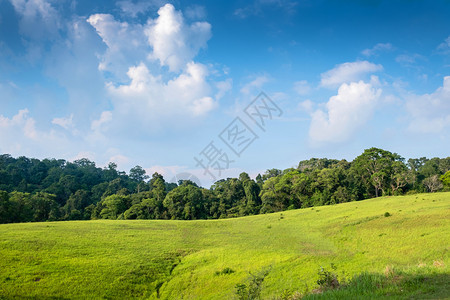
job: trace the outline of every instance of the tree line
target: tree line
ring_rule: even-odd
[[[228,178],[217,181],[208,189],[198,186],[193,181],[181,180],[177,183],[166,182],[162,175],[155,173],[150,178],[142,167],[138,166],[131,169],[128,174],[117,170],[117,165],[113,163],[104,168],[96,167],[95,163],[87,159],[82,159],[70,162],[64,160],[48,159],[42,160],[24,157],[14,158],[7,154],[0,155],[0,223],[67,220],[112,219],[178,219],[182,220],[226,218],[274,212],[292,209],[354,201],[381,196],[450,190],[450,158],[422,158],[406,160],[398,154],[376,148],[369,148],[352,161],[321,158],[314,158],[300,162],[297,167],[284,170],[270,169],[263,174],[258,174],[253,181],[246,172],[241,173],[238,178]]]

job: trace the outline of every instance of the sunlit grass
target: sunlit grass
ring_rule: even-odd
[[[448,284],[437,284],[448,277],[448,250],[450,243],[450,193],[438,193],[384,198],[235,219],[187,221],[110,221],[106,220],[15,224],[0,225],[0,297],[110,298],[118,299],[131,297],[173,299],[234,298],[236,284],[244,282],[250,273],[266,268],[270,270],[263,283],[262,296],[269,299],[280,297],[285,290],[303,292],[316,288],[317,272],[320,266],[336,265],[338,274],[344,273],[348,280],[365,272],[383,278],[386,266],[391,266],[413,281],[417,274],[427,279],[415,285],[407,291],[408,295],[443,297],[449,290]],[[401,298],[402,285],[392,292],[392,284],[371,294],[381,297],[391,293]],[[230,268],[236,272],[217,275],[223,268]],[[357,293],[349,288],[347,296]]]

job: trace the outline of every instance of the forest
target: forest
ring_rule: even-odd
[[[284,170],[270,169],[263,174],[258,174],[253,181],[246,172],[241,173],[238,178],[228,178],[217,181],[208,189],[198,186],[193,181],[181,180],[177,183],[167,183],[161,174],[154,173],[150,178],[141,166],[133,167],[128,173],[117,170],[117,166],[114,162],[103,168],[96,167],[95,163],[87,159],[81,159],[71,162],[60,159],[39,159],[23,157],[14,158],[7,154],[0,155],[0,223],[55,221],[63,220],[116,219],[172,219],[183,220],[227,218],[275,212],[321,205],[328,205],[383,196],[445,191],[450,190],[450,157],[429,159],[424,157],[406,160],[398,154],[377,148],[371,148],[366,150],[352,161],[322,158],[313,158],[299,162],[297,167]]]

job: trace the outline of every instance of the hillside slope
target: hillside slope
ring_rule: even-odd
[[[277,298],[285,291],[302,291],[316,287],[317,271],[320,266],[328,267],[332,263],[337,266],[337,273],[345,272],[347,278],[363,272],[382,274],[386,266],[407,271],[420,268],[427,269],[427,274],[449,277],[450,213],[450,192],[373,199],[356,202],[233,219],[186,221],[139,220],[135,221],[79,221],[14,224],[0,225],[0,298],[28,297],[47,298],[128,298],[133,297],[171,299],[227,299],[235,297],[236,284],[245,283],[250,272],[269,271],[262,285],[262,298]],[[450,291],[448,284],[426,290],[422,296],[441,297]]]

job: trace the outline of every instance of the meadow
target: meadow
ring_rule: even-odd
[[[123,299],[128,298],[159,299],[237,299],[236,285],[248,283],[252,275],[266,273],[261,285],[261,299],[292,299],[302,294],[310,294],[306,298],[344,299],[349,298],[423,298],[442,299],[450,296],[449,250],[450,240],[450,192],[381,198],[231,219],[186,221],[166,220],[105,220],[4,224],[0,225],[0,299]],[[319,267],[334,272],[344,284],[340,289],[316,294]]]

